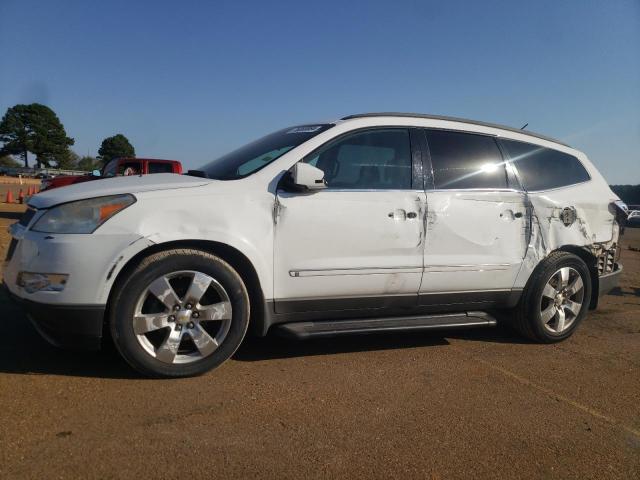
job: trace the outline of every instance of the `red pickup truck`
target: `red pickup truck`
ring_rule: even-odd
[[[182,166],[180,161],[172,160],[122,157],[111,160],[101,171],[95,170],[91,173],[86,175],[62,176],[44,179],[41,184],[41,191],[48,190],[68,185],[118,176],[129,175],[138,175],[160,173],[171,173],[182,174]]]

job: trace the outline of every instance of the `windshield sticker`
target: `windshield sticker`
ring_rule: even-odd
[[[310,133],[315,132],[322,128],[322,126],[302,126],[298,127],[295,127],[291,129],[286,132],[287,134],[302,133]]]

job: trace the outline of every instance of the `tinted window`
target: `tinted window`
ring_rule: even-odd
[[[123,162],[118,165],[117,175],[127,176],[138,175],[142,174],[142,166],[141,162],[137,161],[130,161],[126,162]]]
[[[457,132],[434,130],[428,130],[427,135],[436,189],[498,188],[507,188],[506,172],[501,153],[493,137]]]
[[[104,168],[102,175],[106,177],[107,176],[115,176],[117,173],[118,159],[113,159],[115,160],[110,161]]]
[[[501,140],[508,152],[512,162],[518,172],[523,185],[528,191],[545,190],[580,183],[590,179],[589,174],[579,160],[573,156],[556,150],[550,149],[527,143],[509,140]]]
[[[411,153],[408,129],[381,129],[355,133],[326,145],[308,157],[305,161],[323,170],[327,184],[331,188],[360,189],[411,189]]]
[[[152,174],[157,173],[173,173],[173,167],[171,163],[148,162],[148,173]]]
[[[268,135],[241,147],[201,167],[200,171],[208,178],[223,180],[231,180],[241,178],[249,175],[264,167],[288,151],[298,146],[333,126],[331,123],[321,125],[306,125],[287,128]]]

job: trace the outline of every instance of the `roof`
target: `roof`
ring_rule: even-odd
[[[113,159],[121,160],[126,161],[142,161],[163,162],[180,162],[179,160],[163,159],[154,158],[134,157],[114,157]]]
[[[356,114],[343,117],[341,120],[346,120],[371,117],[402,117],[421,118],[435,120],[449,121],[487,127],[500,129],[526,135],[559,144],[568,147],[572,148],[565,143],[556,139],[529,131],[514,128],[502,125],[454,117],[434,115],[414,113],[392,112],[379,112],[375,113],[368,113]]]

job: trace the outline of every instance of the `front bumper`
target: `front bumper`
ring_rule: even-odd
[[[623,270],[622,264],[617,263],[615,266],[616,268],[610,273],[602,275],[598,279],[598,296],[602,296],[607,294],[617,286],[619,282],[620,276]]]
[[[105,312],[105,305],[69,305],[47,304],[24,299],[17,296],[9,291],[10,297],[24,309],[27,316],[41,336],[50,343],[58,347],[88,350],[100,350]]]

